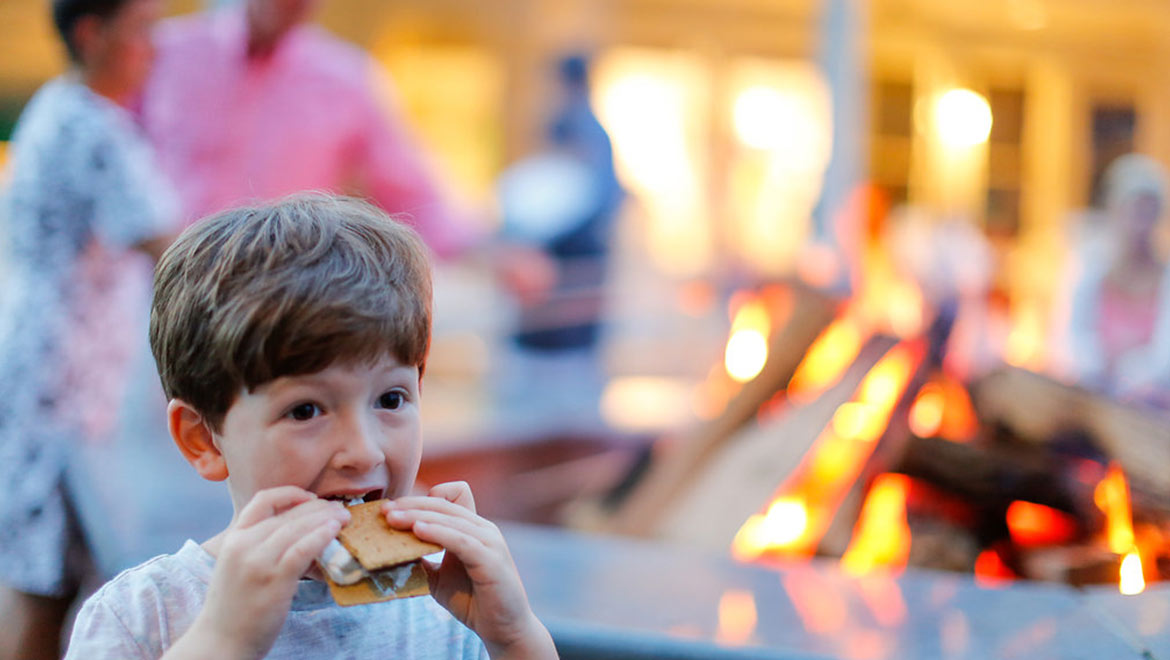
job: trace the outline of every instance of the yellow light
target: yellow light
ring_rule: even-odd
[[[725,366],[729,375],[738,382],[745,382],[749,381],[761,372],[767,360],[767,341],[759,332],[753,329],[744,329],[733,334],[728,342],[725,354]]]
[[[935,124],[940,140],[947,145],[958,147],[969,147],[983,143],[988,139],[992,124],[992,116],[990,107],[986,99],[977,93],[967,89],[953,89],[939,96],[935,102],[934,111]]]
[[[763,515],[753,514],[739,531],[733,541],[732,548],[733,555],[740,559],[749,560],[761,556],[767,549],[780,549],[794,544],[800,540],[808,529],[809,519],[807,508],[798,498],[782,498],[774,501]]]
[[[677,379],[657,377],[629,376],[616,378],[606,384],[601,397],[600,408],[603,420],[614,428],[627,431],[655,431],[670,428],[685,422],[691,415],[689,408],[694,385]]]
[[[1120,582],[1119,589],[1121,594],[1126,595],[1135,595],[1141,593],[1145,588],[1145,583],[1142,568],[1141,558],[1136,550],[1126,554],[1122,561],[1120,569]]]
[[[782,92],[775,88],[757,85],[743,90],[736,98],[733,109],[733,124],[737,135],[742,142],[751,147],[761,149],[774,149],[782,146],[788,126],[784,123],[785,116],[793,113],[788,107],[790,103]]]

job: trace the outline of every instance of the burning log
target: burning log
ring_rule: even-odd
[[[795,301],[787,323],[770,337],[767,361],[759,374],[743,386],[718,417],[675,438],[664,441],[654,448],[653,459],[645,473],[609,520],[608,531],[636,535],[645,535],[655,528],[665,511],[681,494],[717,451],[757,414],[761,406],[786,387],[805,352],[821,332],[832,321],[838,302],[803,286],[793,284]]]
[[[1170,416],[1125,405],[1076,387],[1060,383],[1045,376],[1019,368],[1005,366],[974,384],[972,388],[972,398],[980,418],[986,425],[1001,425],[1025,440],[1044,444],[1064,431],[1074,428],[1090,435],[1103,452],[1121,463],[1135,490],[1154,494],[1164,502],[1170,502],[1170,424]]]

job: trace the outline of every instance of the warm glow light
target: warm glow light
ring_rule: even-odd
[[[846,439],[860,439],[868,441],[876,440],[883,428],[883,422],[880,410],[870,404],[858,402],[847,402],[839,406],[832,419],[833,430],[840,437]]]
[[[1071,515],[1043,505],[1024,501],[1015,501],[1009,505],[1006,515],[1006,520],[1010,535],[1014,543],[1021,546],[1032,546],[1053,545],[1070,542],[1076,536],[1078,529],[1076,519]]]
[[[984,97],[970,90],[964,89],[953,89],[942,94],[935,100],[934,111],[935,125],[940,139],[943,143],[958,147],[969,147],[983,143],[988,139],[992,124],[992,116],[990,106]]]
[[[1046,333],[1043,308],[1039,303],[1029,302],[1021,302],[1014,305],[1011,312],[1011,329],[1008,335],[1004,349],[1004,360],[1014,366],[1035,370],[1043,369],[1045,359],[1044,350]]]
[[[882,474],[875,478],[867,494],[857,522],[852,540],[841,560],[842,569],[854,575],[861,575],[870,572],[879,567],[890,568],[900,568],[904,566],[910,550],[910,530],[906,520],[906,501],[909,490],[909,479],[906,475],[892,474]]]
[[[744,90],[738,95],[734,103],[733,114],[733,122],[736,134],[745,145],[760,149],[773,149],[783,145],[786,133],[791,128],[785,125],[778,119],[791,111],[786,112],[789,101],[779,89],[763,86],[755,86]]]
[[[1138,552],[1134,550],[1125,555],[1120,566],[1120,579],[1119,590],[1122,595],[1136,595],[1145,590],[1145,582],[1143,574],[1141,558]]]
[[[863,340],[861,328],[857,322],[845,315],[837,319],[818,336],[798,365],[789,384],[788,391],[789,398],[799,402],[810,401],[840,379],[848,366],[854,361],[860,351]]]
[[[805,504],[797,499],[786,498],[774,500],[764,515],[757,514],[750,517],[733,540],[732,553],[737,559],[748,560],[761,556],[768,549],[789,546],[802,538],[808,527],[808,513]]]
[[[757,625],[758,617],[754,595],[748,590],[730,589],[723,593],[720,599],[718,607],[718,629],[716,635],[716,641],[727,644],[743,644],[750,641]]]
[[[1121,554],[1131,551],[1134,545],[1134,536],[1129,491],[1127,482],[1119,463],[1113,462],[1109,467],[1106,476],[1097,486],[1094,491],[1094,503],[1106,514],[1106,530],[1109,549],[1115,553]]]
[[[860,595],[867,606],[874,619],[883,626],[891,628],[902,625],[906,621],[908,613],[906,604],[900,587],[896,579],[892,575],[876,573],[858,578],[856,582]]]
[[[995,550],[987,549],[980,553],[975,561],[974,570],[975,581],[980,586],[988,588],[996,588],[1005,586],[1007,582],[1014,578],[1014,574]]]
[[[670,378],[631,376],[615,378],[606,384],[601,397],[600,409],[603,418],[610,427],[627,431],[647,431],[668,429],[684,423],[691,417],[689,406],[693,386],[689,383]]]
[[[799,567],[784,572],[782,580],[786,591],[805,630],[812,633],[824,635],[838,632],[847,624],[849,616],[847,598],[838,593],[836,584],[814,570],[805,570]]]
[[[910,411],[909,422],[911,431],[919,437],[926,438],[935,436],[941,428],[944,409],[944,392],[939,384],[931,382],[921,388]]]
[[[738,382],[746,382],[757,376],[766,364],[768,352],[767,337],[770,331],[770,320],[766,306],[761,299],[752,299],[740,306],[732,320],[731,334],[726,347],[724,362],[728,375]]]
[[[766,515],[752,515],[740,529],[732,543],[732,553],[738,559],[749,560],[769,553],[791,558],[811,555],[831,522],[836,509],[872,453],[924,351],[921,343],[903,344],[894,347],[879,360],[861,382],[852,401],[839,407],[832,420],[821,433],[790,478],[780,487]],[[895,485],[878,488],[874,516],[890,517],[889,509]],[[882,550],[883,561],[888,561],[892,551]]]

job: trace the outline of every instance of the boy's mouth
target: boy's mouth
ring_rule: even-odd
[[[324,495],[319,496],[323,499],[340,502],[349,506],[360,503],[374,501],[382,498],[385,491],[381,487],[364,492],[346,492]]]

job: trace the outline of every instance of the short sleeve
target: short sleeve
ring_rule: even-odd
[[[86,602],[79,612],[75,622],[65,655],[65,660],[120,660],[147,659],[151,657],[129,630],[113,609],[102,599],[95,597]]]
[[[167,234],[174,230],[179,214],[177,197],[170,183],[156,166],[151,148],[127,121],[117,122],[117,129],[97,140],[90,156],[90,162],[94,186],[92,228],[101,241],[111,246],[128,247],[145,240]]]

